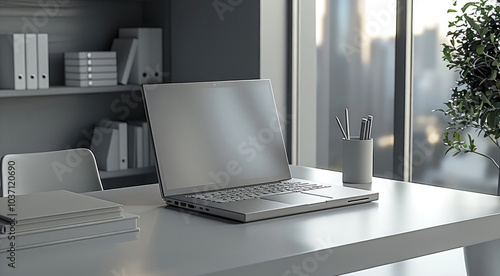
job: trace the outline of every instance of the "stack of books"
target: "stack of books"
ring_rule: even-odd
[[[0,199],[0,253],[4,252],[79,240],[138,231],[137,222],[138,216],[126,213],[122,210],[122,205],[88,196],[67,191],[55,191],[21,195],[16,196],[14,200],[4,197]]]
[[[112,51],[97,51],[95,52],[68,52],[64,53],[65,69],[65,82],[66,86],[88,87],[97,86],[112,86],[117,85],[117,65],[116,52]]]

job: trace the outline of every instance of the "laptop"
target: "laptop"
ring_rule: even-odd
[[[378,199],[378,193],[335,185],[319,185],[306,180],[292,178],[284,145],[280,122],[275,103],[270,79],[158,84],[143,85],[143,98],[154,150],[161,195],[166,204],[244,222],[254,221],[288,215],[368,202]]]

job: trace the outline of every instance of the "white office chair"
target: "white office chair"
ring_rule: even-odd
[[[59,190],[66,190],[79,193],[94,191],[103,190],[94,155],[89,149],[80,148],[73,149],[35,153],[13,154],[8,154],[2,157],[1,161],[2,193],[4,197],[10,194],[18,195],[32,193]]]

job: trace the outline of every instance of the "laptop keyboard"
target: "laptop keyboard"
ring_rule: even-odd
[[[187,195],[186,197],[220,203],[232,202],[237,201],[257,198],[285,193],[307,191],[330,187],[317,184],[295,181],[286,181],[282,182],[271,183],[253,186],[243,187],[231,189]]]

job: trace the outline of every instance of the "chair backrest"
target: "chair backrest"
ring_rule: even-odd
[[[10,194],[16,195],[57,190],[66,190],[79,193],[85,192],[103,190],[94,155],[89,149],[81,148],[73,149],[36,153],[8,154],[1,158],[2,194],[4,197]]]

